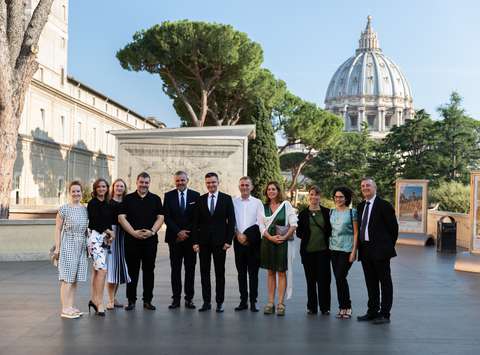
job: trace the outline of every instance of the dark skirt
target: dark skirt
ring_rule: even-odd
[[[128,283],[131,281],[129,276],[128,271],[127,265],[125,259],[125,247],[124,243],[125,235],[123,229],[118,226],[113,226],[115,235],[115,238],[112,243],[111,248],[111,254],[108,254],[107,283],[118,284]]]
[[[261,264],[260,267],[265,269],[274,271],[279,272],[283,272],[287,271],[288,267],[288,243],[287,241],[281,244],[276,244],[270,241],[263,237],[261,241],[260,260]]]

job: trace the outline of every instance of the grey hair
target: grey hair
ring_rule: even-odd
[[[178,171],[176,171],[174,175],[174,176],[178,176],[183,175],[187,177],[188,180],[189,178],[189,176],[187,172],[180,170]]]
[[[365,181],[371,181],[371,182],[375,189],[377,189],[377,186],[375,181],[372,177],[366,176],[361,179],[361,183]]]

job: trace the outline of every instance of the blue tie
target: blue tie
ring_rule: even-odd
[[[185,211],[185,200],[184,193],[185,192],[181,191],[180,204],[180,206],[182,213]]]

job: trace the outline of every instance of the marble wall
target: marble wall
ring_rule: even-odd
[[[116,164],[115,175],[124,178],[127,183],[129,191],[135,190],[136,175],[145,170],[152,176],[151,191],[161,195],[174,187],[172,175],[179,170],[185,170],[190,176],[190,187],[198,191],[205,192],[204,175],[208,172],[216,172],[220,179],[220,190],[233,195],[238,195],[238,181],[240,177],[247,174],[247,157],[248,139],[254,132],[254,125],[242,125],[231,127],[179,128],[171,129],[113,131],[112,134],[116,137],[117,143]]]

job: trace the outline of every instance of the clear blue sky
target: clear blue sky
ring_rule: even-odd
[[[480,19],[480,0],[404,0],[400,1],[348,0],[202,0],[101,0],[71,0],[69,15],[69,74],[144,115],[156,116],[170,127],[179,126],[179,121],[168,98],[161,90],[161,78],[145,73],[129,72],[121,69],[114,52],[130,41],[134,32],[167,20],[190,19],[230,24],[262,45],[264,52],[264,66],[272,71],[276,77],[283,79],[294,94],[323,106],[324,97],[330,78],[341,63],[353,54],[369,14],[373,16],[373,29],[378,33],[380,45],[384,53],[398,64],[412,87],[415,108],[423,108],[438,118],[436,108],[447,101],[452,90],[456,90],[464,97],[464,107],[471,116],[480,119]]]

